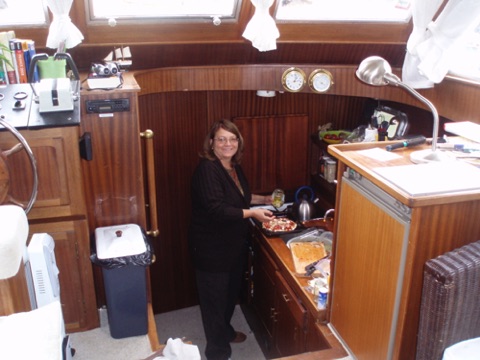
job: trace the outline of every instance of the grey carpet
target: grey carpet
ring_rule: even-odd
[[[131,337],[122,339],[113,339],[110,335],[106,310],[100,308],[99,312],[101,327],[89,331],[70,334],[71,347],[75,349],[75,354],[72,360],[136,360],[145,358],[152,353],[149,341],[147,335]]]
[[[205,357],[204,353],[206,344],[201,319],[199,306],[195,306],[166,313],[155,315],[155,320],[160,343],[164,344],[170,338],[185,338],[186,341],[190,341],[198,347],[203,360]],[[244,332],[247,336],[247,340],[239,344],[232,344],[232,360],[266,360],[246,320],[240,307],[237,305],[232,321],[232,324],[237,331]]]

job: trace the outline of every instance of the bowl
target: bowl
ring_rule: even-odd
[[[328,131],[324,131],[319,133],[319,138],[329,144],[339,144],[343,142],[351,133],[351,132],[343,130],[332,130]]]

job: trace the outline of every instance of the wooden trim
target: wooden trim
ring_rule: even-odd
[[[211,21],[195,23],[188,23],[165,21],[152,24],[142,23],[123,25],[121,21],[114,27],[108,26],[106,22],[102,25],[93,25],[88,23],[86,7],[87,0],[76,0],[73,5],[70,14],[72,21],[80,30],[85,38],[80,47],[87,45],[115,45],[193,43],[250,43],[241,36],[255,9],[249,0],[242,0],[238,21],[225,22],[219,26],[214,26]],[[295,23],[276,21],[280,34],[279,43],[300,42],[312,43],[316,42],[325,43],[337,42],[342,43],[360,43],[405,44],[412,29],[412,23],[401,24],[336,22]],[[17,37],[33,39],[41,50],[48,34],[48,27],[27,29],[23,28],[15,29]],[[388,25],[388,31],[385,30]]]
[[[159,341],[158,336],[155,319],[153,311],[152,305],[150,302],[147,305],[148,319],[148,337],[152,351],[156,351],[159,350],[163,351],[164,345],[160,345]]]
[[[316,69],[321,68],[330,71],[333,76],[334,86],[326,93],[316,95],[321,96],[335,95],[365,97],[382,100],[388,100],[411,105],[428,110],[423,104],[403,89],[391,86],[381,87],[375,87],[364,84],[355,77],[356,65],[289,64],[265,64],[261,65],[235,65],[161,68],[145,71],[135,71],[135,77],[141,85],[141,95],[163,92],[184,91],[193,91],[270,90],[284,92],[281,80],[282,73],[291,66],[296,66],[304,70],[307,76]],[[473,83],[459,81],[453,78],[446,78],[443,82],[430,89],[418,91],[434,103],[440,115],[454,121],[468,120],[480,123],[480,104],[477,100],[480,95],[480,85]],[[314,93],[307,86],[301,91],[305,93]],[[401,74],[401,68],[392,70],[397,74]]]

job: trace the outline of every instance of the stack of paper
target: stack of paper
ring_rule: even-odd
[[[110,77],[104,77],[88,78],[87,81],[88,87],[91,89],[113,89],[119,87],[121,84],[121,78],[118,76],[112,76]]]
[[[456,122],[446,123],[444,126],[445,131],[458,135],[476,142],[480,143],[480,125],[469,121],[462,122]]]

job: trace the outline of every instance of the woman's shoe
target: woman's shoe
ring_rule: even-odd
[[[232,343],[241,343],[245,341],[247,337],[246,334],[242,333],[243,332],[235,331],[236,334],[234,339],[229,342]]]

